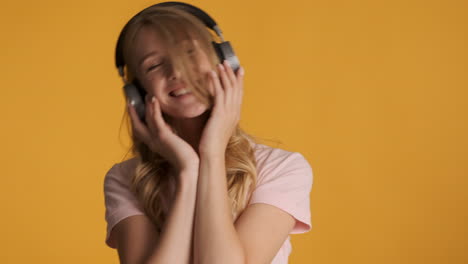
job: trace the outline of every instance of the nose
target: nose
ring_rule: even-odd
[[[176,80],[181,78],[181,74],[180,70],[175,68],[174,65],[170,65],[169,79],[172,80]]]

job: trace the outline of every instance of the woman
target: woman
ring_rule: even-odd
[[[311,228],[309,202],[309,196],[312,185],[312,168],[301,154],[267,146],[259,143],[239,127],[243,87],[244,71],[242,67],[236,72],[226,62],[220,62],[212,45],[213,37],[202,22],[194,16],[177,7],[148,7],[130,22],[124,36],[123,49],[126,65],[126,82],[137,81],[146,91],[145,121],[140,120],[134,107],[127,101],[127,107],[133,143],[132,150],[134,157],[114,165],[106,174],[104,183],[107,229],[106,244],[117,249],[121,263],[287,263],[291,249],[289,234],[308,232]]]

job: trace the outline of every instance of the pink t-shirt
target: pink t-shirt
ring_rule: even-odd
[[[306,159],[299,152],[291,152],[261,144],[256,144],[255,155],[257,162],[257,185],[248,204],[263,203],[273,205],[295,217],[296,223],[290,234],[296,234],[308,232],[311,228],[310,195],[313,182],[313,171]],[[105,242],[110,248],[116,248],[116,240],[111,234],[112,229],[120,220],[133,215],[145,214],[142,208],[134,195],[129,189],[131,172],[137,164],[137,158],[133,158],[116,164],[106,173],[104,181],[105,210],[105,219],[107,223],[107,232]],[[289,235],[271,263],[280,264],[288,263],[288,259],[292,249]]]

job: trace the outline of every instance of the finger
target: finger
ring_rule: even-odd
[[[224,100],[231,100],[232,98],[232,86],[229,79],[228,78],[226,71],[223,65],[224,64],[218,64],[219,73],[222,85],[224,92]]]
[[[212,71],[211,71],[206,75],[207,85],[208,89],[210,93],[214,98],[215,95],[215,88],[212,81]]]
[[[232,68],[228,62],[227,60],[223,60],[225,61],[223,62],[225,70],[227,74],[228,78],[230,81],[232,87],[235,88],[236,82],[237,84],[236,76]]]
[[[231,93],[231,101],[234,105],[238,105],[239,103],[240,95],[239,94],[239,89],[237,81],[236,76],[232,68],[227,60],[223,60],[225,61],[223,62],[226,74],[230,82],[231,86],[230,85]]]
[[[230,81],[228,76],[224,65],[222,64],[218,64],[219,75],[220,77],[222,86],[224,90],[228,90],[231,86],[231,81]]]
[[[236,78],[237,82],[239,82],[243,80],[244,78],[245,71],[243,67],[241,66],[240,66],[236,74]]]
[[[237,72],[236,79],[237,79],[238,95],[240,98],[240,100],[242,100],[244,89],[244,77],[245,71],[243,67],[241,66]]]
[[[139,138],[145,143],[149,142],[149,134],[146,128],[142,122],[140,120],[134,108],[129,101],[127,104],[127,108],[130,116],[133,130],[137,137]]]
[[[151,102],[151,98],[149,94],[148,94],[145,99],[145,108],[146,114],[145,116],[147,127],[151,135],[155,135],[157,133],[157,129],[155,124],[154,115],[154,107],[152,103]]]
[[[154,113],[153,112],[155,122],[157,127],[158,131],[164,131],[165,129],[169,129],[169,127],[167,123],[165,121],[162,115],[162,113],[158,99],[155,97],[153,97],[153,101]]]
[[[216,71],[212,70],[211,73],[211,81],[215,91],[215,106],[217,105],[221,105],[224,101],[224,90],[222,89],[220,81],[217,74],[216,75]]]

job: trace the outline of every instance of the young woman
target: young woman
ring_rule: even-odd
[[[241,66],[236,73],[226,61],[220,62],[212,44],[213,36],[198,18],[178,8],[157,6],[146,9],[130,22],[124,35],[123,52],[126,64],[126,82],[138,81],[146,92],[145,121],[140,120],[134,107],[127,101],[127,109],[131,128],[133,158],[116,164],[105,174],[104,187],[107,228],[106,242],[109,247],[117,249],[121,263],[172,263],[217,263],[287,263],[291,248],[289,234],[304,233],[311,229],[309,197],[312,185],[312,168],[301,154],[267,146],[259,143],[239,127],[243,89],[244,71]]]

